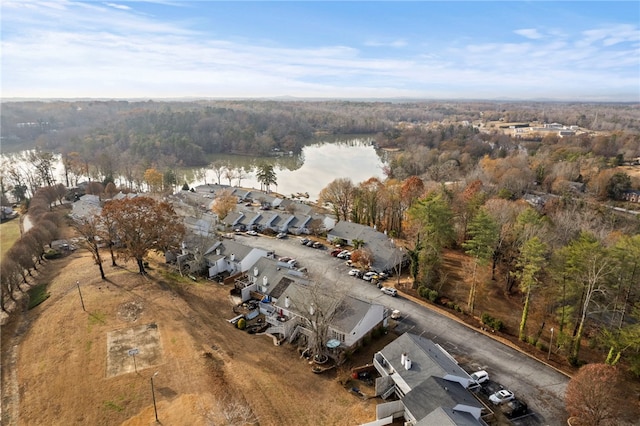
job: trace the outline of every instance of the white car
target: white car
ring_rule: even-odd
[[[504,389],[502,389],[489,396],[489,399],[494,405],[498,405],[512,400],[516,397],[514,395],[511,391]]]
[[[252,230],[248,231],[247,230],[246,234],[252,236],[258,236],[258,233],[256,231]]]
[[[348,250],[344,250],[340,252],[336,257],[341,259],[345,259],[348,253],[350,256],[350,252]]]
[[[393,310],[391,314],[391,318],[395,320],[400,319],[401,317],[401,312],[398,310]]]
[[[481,370],[474,373],[470,376],[473,381],[476,385],[480,385],[485,382],[489,381],[489,377],[488,373],[484,370]]]
[[[378,278],[378,275],[374,272],[370,272],[372,271],[365,273],[362,278],[366,281],[370,281]]]
[[[397,291],[395,288],[389,287],[383,287],[379,290],[384,293],[386,294],[394,297],[397,296]]]
[[[348,273],[348,275],[358,277],[361,275],[361,271],[358,269],[351,269]]]
[[[287,234],[282,232],[280,234],[279,232],[276,236],[277,239],[282,239],[287,237]]]

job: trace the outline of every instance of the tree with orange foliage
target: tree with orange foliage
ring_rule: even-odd
[[[213,203],[212,207],[212,211],[217,215],[219,219],[224,219],[235,207],[238,201],[238,198],[232,194],[230,190],[226,190],[221,192],[219,196],[217,196]]]
[[[370,250],[365,248],[361,248],[352,252],[350,259],[353,265],[357,265],[364,269],[369,269],[373,261],[373,255]]]
[[[150,168],[145,171],[144,176],[145,181],[148,185],[151,192],[158,192],[162,190],[163,178],[163,174],[154,168]]]
[[[589,364],[582,367],[566,386],[565,401],[566,409],[573,420],[571,424],[583,426],[598,426],[628,424],[633,424],[629,422],[638,411],[637,401],[632,401],[629,395],[625,393],[621,375],[617,368],[606,364]]]
[[[172,206],[166,202],[159,202],[149,197],[139,197],[108,201],[103,208],[103,214],[109,216],[114,222],[115,237],[120,246],[120,252],[124,258],[135,259],[138,265],[140,275],[146,275],[143,259],[149,251],[153,250],[162,253],[179,248],[185,233],[185,229],[181,219],[175,212]]]

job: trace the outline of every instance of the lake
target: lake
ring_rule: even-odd
[[[297,193],[308,193],[310,200],[316,201],[320,191],[335,179],[349,177],[355,185],[372,177],[384,179],[383,167],[386,163],[386,158],[380,158],[386,154],[375,149],[367,139],[357,139],[334,140],[315,143],[304,147],[300,155],[260,158],[225,155],[215,158],[228,162],[234,167],[254,168],[263,161],[273,165],[277,180],[277,187],[271,189],[285,196],[290,196]],[[187,179],[191,186],[207,183],[217,183],[217,178],[213,171],[209,169],[206,175],[206,179]],[[241,181],[241,187],[260,189],[260,183],[253,172]],[[222,176],[220,183],[225,184],[230,183]],[[238,184],[234,179],[233,184]]]
[[[210,161],[222,160],[235,168],[242,167],[248,170],[254,170],[261,163],[273,164],[278,186],[270,188],[287,197],[297,193],[309,193],[309,200],[316,201],[321,190],[336,178],[350,178],[355,185],[372,177],[384,179],[383,167],[387,162],[386,153],[373,147],[369,137],[327,137],[304,147],[301,153],[276,157],[257,157],[230,155],[216,155]],[[179,187],[185,182],[191,187],[207,183],[217,183],[217,178],[211,168],[201,168],[197,169],[185,169],[177,171]],[[253,171],[241,180],[241,187],[260,189],[260,184]],[[55,167],[54,175],[58,183],[64,183],[63,168],[59,160]],[[223,175],[219,183],[229,184]],[[122,184],[121,179],[117,179],[115,184]],[[233,179],[232,184],[237,186],[237,180]]]

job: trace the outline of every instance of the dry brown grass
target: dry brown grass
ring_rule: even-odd
[[[52,297],[33,310],[12,315],[2,328],[3,425],[32,425],[36,424],[147,425],[153,423],[154,415],[149,377],[158,372],[154,380],[159,418],[164,425],[185,425],[224,424],[219,417],[224,408],[248,407],[261,425],[304,424],[351,425],[373,420],[375,416],[375,400],[361,400],[344,389],[344,371],[316,375],[292,345],[275,347],[270,337],[250,335],[234,328],[225,320],[233,316],[229,288],[208,282],[198,283],[176,279],[165,270],[164,265],[153,262],[149,279],[136,274],[136,264],[124,264],[120,267],[105,266],[108,281],[102,281],[89,253],[80,250],[67,257],[46,262],[36,280],[47,283]],[[161,356],[157,364],[111,377],[107,376],[107,333],[149,323],[157,323],[160,334]],[[393,338],[390,334],[351,358],[351,366],[370,362],[373,353]],[[134,316],[123,314],[123,305],[141,306]],[[80,281],[86,312],[81,307],[75,281]],[[125,355],[122,362],[131,362]]]

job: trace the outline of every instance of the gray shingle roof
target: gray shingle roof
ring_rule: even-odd
[[[392,342],[380,351],[393,368],[403,379],[412,390],[420,385],[423,381],[430,377],[436,377],[443,378],[448,375],[470,379],[469,375],[445,352],[431,340],[409,333],[405,333]],[[401,363],[401,354],[406,353],[412,363],[411,370],[406,370]]]

